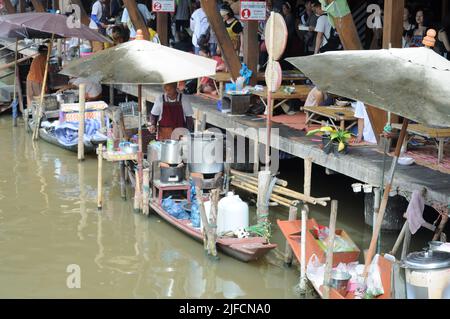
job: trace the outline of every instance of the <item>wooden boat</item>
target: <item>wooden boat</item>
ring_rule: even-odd
[[[69,146],[60,143],[52,130],[48,130],[41,127],[39,130],[39,135],[42,140],[59,147],[72,152],[78,152],[78,144]],[[106,140],[92,140],[84,142],[84,151],[86,154],[90,153],[94,153],[99,143],[106,143]],[[34,122],[29,120],[28,124],[31,131],[34,129]]]
[[[269,243],[262,237],[237,238],[217,237],[217,248],[226,254],[239,260],[245,262],[253,261],[261,258],[271,250],[277,247],[277,245]],[[201,230],[192,226],[189,220],[179,220],[172,216],[163,209],[156,200],[150,200],[150,206],[159,216],[172,225],[189,236],[199,241],[203,241],[203,236]]]
[[[278,220],[277,223],[290,246],[296,258],[300,262],[301,220],[287,221]],[[309,219],[307,223],[307,228],[308,232],[306,242],[306,260],[308,261],[314,253],[318,258],[321,263],[325,263],[325,257],[323,248],[316,244],[314,237],[310,231],[316,226],[318,226],[317,222],[313,219]],[[377,297],[377,299],[391,299],[391,283],[392,263],[384,257],[380,256],[378,262],[380,269],[382,285],[385,292],[383,295]],[[333,253],[333,267],[336,267],[340,263],[349,263],[358,261],[359,255],[359,249],[357,254],[351,252],[339,253]],[[345,296],[339,293],[336,289],[330,288],[330,299],[354,299],[354,294],[350,292]],[[313,282],[311,281],[313,287],[322,298],[323,295],[323,286],[318,286]],[[343,230],[336,230],[336,234],[349,238]]]

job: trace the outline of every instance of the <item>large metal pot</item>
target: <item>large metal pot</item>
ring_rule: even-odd
[[[187,158],[190,173],[213,174],[223,172],[224,168],[223,151],[224,147],[223,146],[224,139],[222,134],[213,132],[200,132],[191,134],[191,138],[188,142],[187,150],[188,152]]]
[[[450,286],[450,253],[446,252],[427,250],[428,251],[414,252],[409,254],[403,264],[406,275],[406,290],[408,299],[440,299],[444,297],[444,291],[448,290]]]
[[[161,142],[161,162],[162,162],[169,164],[178,164],[182,162],[182,147],[180,142],[175,140],[165,140]]]

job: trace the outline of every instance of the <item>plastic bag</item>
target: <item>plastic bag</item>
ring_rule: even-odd
[[[185,203],[181,202],[177,203],[170,197],[168,197],[162,200],[162,208],[166,211],[172,216],[178,219],[189,219],[189,214],[184,210],[183,205]]]
[[[319,259],[318,258],[314,253],[310,258],[307,265],[306,273],[307,277],[310,281],[314,282],[315,285],[319,287],[323,285],[325,265],[320,263]]]
[[[366,298],[373,298],[378,296],[384,294],[384,291],[381,279],[381,276],[378,264],[379,255],[377,254],[373,259],[371,264],[369,268],[368,278],[367,279],[367,283]]]
[[[200,212],[199,207],[197,201],[192,201],[191,208],[191,212],[190,219],[193,227],[198,228],[200,227]]]

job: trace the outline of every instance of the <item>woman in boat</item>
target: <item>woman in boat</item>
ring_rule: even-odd
[[[157,98],[151,110],[149,132],[153,133],[157,132],[157,139],[160,140],[171,139],[173,131],[178,128],[186,128],[192,132],[194,127],[193,117],[193,111],[188,96],[178,92],[177,87],[177,83],[170,83],[163,85],[164,93]]]
[[[421,9],[417,11],[416,16],[416,26],[411,39],[410,46],[411,47],[421,47],[425,46],[422,43],[422,42],[427,30],[427,25],[428,23],[425,16],[424,11]]]

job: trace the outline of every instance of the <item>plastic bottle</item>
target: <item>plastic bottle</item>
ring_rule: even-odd
[[[217,229],[218,234],[225,232],[234,231],[240,228],[245,228],[249,226],[249,211],[248,204],[240,199],[239,195],[236,195],[232,192],[228,192],[227,196],[221,199],[218,204]]]
[[[107,152],[113,152],[114,150],[114,140],[112,134],[112,133],[109,129],[107,136]]]

